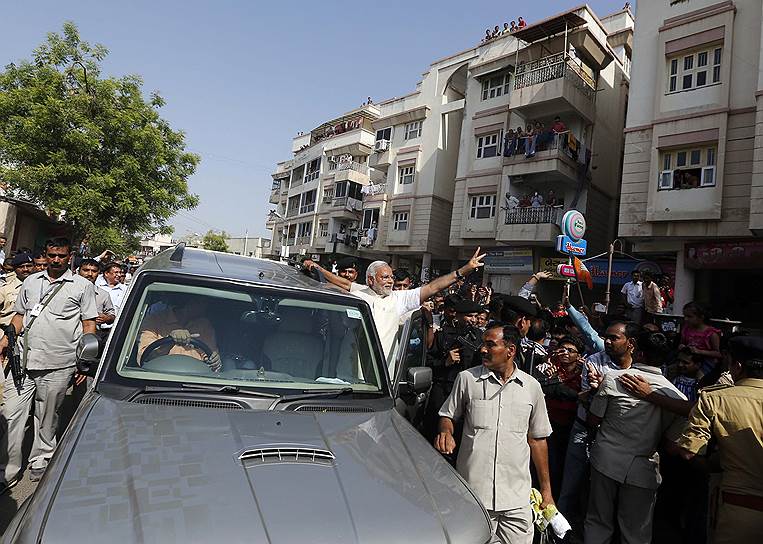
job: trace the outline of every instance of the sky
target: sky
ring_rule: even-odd
[[[0,66],[23,59],[53,31],[60,32],[64,21],[74,21],[83,40],[105,45],[110,52],[103,65],[103,76],[141,75],[145,94],[158,90],[166,102],[160,113],[174,128],[185,131],[187,149],[201,155],[201,163],[189,181],[190,190],[201,198],[198,208],[178,214],[171,221],[177,237],[214,229],[234,235],[268,235],[264,222],[270,206],[268,198],[276,163],[290,158],[291,140],[298,131],[309,131],[326,121],[360,105],[370,95],[376,102],[411,92],[430,62],[476,45],[487,29],[522,16],[528,24],[581,4],[583,0],[546,0],[490,4],[447,0],[391,0],[363,2],[324,0],[288,1],[178,0],[39,0],[5,3],[0,26]],[[625,0],[587,0],[599,17],[621,9]]]

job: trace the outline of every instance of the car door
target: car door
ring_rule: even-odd
[[[402,415],[418,429],[422,428],[428,393],[415,393],[406,387],[408,372],[410,368],[426,366],[426,331],[420,310],[415,310],[401,326],[399,333],[399,340],[390,371],[397,410]]]

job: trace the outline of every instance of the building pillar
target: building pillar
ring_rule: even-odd
[[[397,269],[399,266],[400,256],[397,254],[393,254],[390,261],[390,265],[393,270]]]
[[[675,283],[674,290],[674,314],[681,314],[684,306],[694,299],[695,287],[695,272],[686,267],[685,258],[685,248],[681,247],[677,254]]]
[[[430,274],[431,268],[432,255],[429,253],[423,253],[422,258],[421,272],[420,281],[423,283],[429,282],[432,279]]]

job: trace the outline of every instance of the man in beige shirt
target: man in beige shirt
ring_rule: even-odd
[[[437,450],[445,454],[452,454],[457,446],[454,434],[455,421],[463,419],[463,429],[457,463],[457,469],[489,511],[497,535],[503,543],[530,544],[533,539],[533,518],[529,503],[531,484],[529,465],[531,457],[536,470],[543,499],[542,508],[553,503],[548,464],[548,453],[546,439],[552,432],[541,387],[535,379],[514,365],[520,340],[519,331],[512,325],[490,327],[483,335],[483,343],[480,353],[483,364],[461,372],[457,377],[451,393],[440,410],[440,428],[434,444]]]
[[[644,304],[647,315],[648,321],[653,323],[655,314],[660,314],[663,310],[661,293],[659,288],[653,280],[652,274],[648,271],[643,272],[642,290],[644,299]]]
[[[30,255],[26,253],[15,255],[12,262],[15,274],[10,275],[8,280],[0,289],[0,325],[4,327],[10,324],[12,319],[15,314],[14,308],[15,302],[23,282],[34,270],[32,259]]]

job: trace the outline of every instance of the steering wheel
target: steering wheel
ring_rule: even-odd
[[[138,364],[141,366],[148,360],[149,356],[153,354],[154,351],[164,346],[175,343],[171,337],[167,336],[168,337],[161,338],[148,345],[139,358]],[[196,338],[192,338],[189,342],[190,345],[205,354],[206,358],[211,357],[213,350],[204,342]]]

